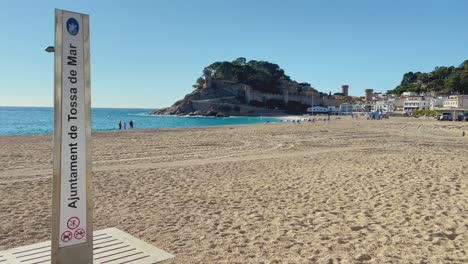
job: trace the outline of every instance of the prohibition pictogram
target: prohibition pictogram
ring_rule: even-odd
[[[74,216],[75,217],[71,217],[67,222],[67,227],[70,229],[77,229],[75,228],[79,227],[80,223],[80,219],[79,218]]]
[[[69,242],[73,237],[72,233],[70,231],[66,231],[64,232],[63,232],[61,236],[61,240],[64,242]]]
[[[83,238],[85,235],[85,230],[83,228],[79,228],[75,231],[74,235],[75,239],[79,240]]]

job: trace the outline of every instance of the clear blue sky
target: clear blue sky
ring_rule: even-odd
[[[419,1],[393,0],[320,1],[272,0],[259,1],[247,0],[233,1],[211,0],[188,1],[176,0],[126,1],[107,0],[59,1],[0,1],[0,106],[53,106],[53,55],[42,50],[54,41],[54,8],[90,14],[92,105],[96,107],[131,107],[154,108],[168,106],[192,90],[191,86],[201,74],[203,68],[215,61],[230,61],[240,57],[258,60],[266,60],[279,64],[294,80],[310,83],[322,92],[338,92],[342,84],[349,84],[351,95],[363,95],[364,88],[372,88],[377,91],[385,91],[398,85],[406,71],[431,71],[436,66],[458,65],[468,57],[468,1],[460,0]]]

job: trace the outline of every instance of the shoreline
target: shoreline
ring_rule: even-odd
[[[91,133],[93,134],[104,133],[115,133],[127,131],[146,131],[150,132],[165,131],[185,130],[196,129],[208,128],[227,127],[232,126],[234,127],[251,126],[270,124],[289,123],[286,121],[295,120],[300,120],[304,123],[308,123],[302,120],[310,118],[314,118],[328,116],[326,115],[316,115],[312,116],[306,115],[301,116],[297,115],[285,115],[285,116],[274,117],[280,121],[275,122],[263,123],[230,124],[215,125],[203,126],[179,127],[147,128],[120,129],[98,130],[92,130]],[[409,122],[410,123],[435,122],[438,124],[448,125],[465,126],[467,127],[466,131],[468,132],[468,122],[453,121],[451,122],[443,122],[436,120],[432,118],[420,118],[404,117],[397,116],[389,118],[393,120],[395,119]],[[0,135],[0,137],[14,137],[37,136],[53,136],[53,133],[49,134],[28,134],[6,135]],[[350,119],[350,116],[336,116],[332,115],[331,118],[332,122]],[[374,121],[376,120],[367,120],[363,117],[357,121]],[[340,119],[334,119],[334,117],[340,117]],[[218,117],[211,117],[214,118],[220,118]],[[192,117],[191,115],[186,117]],[[232,118],[230,117],[224,117],[227,118]],[[381,120],[376,121],[381,122]]]
[[[130,129],[130,128],[119,130],[118,128],[112,129],[104,129],[92,130],[92,133],[101,132],[121,131],[128,130],[136,130],[159,129],[187,129],[201,127],[215,127],[230,126],[247,125],[264,124],[262,121],[257,123],[234,124],[205,125],[203,126],[174,127],[165,127],[157,128],[153,127],[143,128],[136,128]],[[219,119],[224,118],[232,119],[241,118],[256,118],[260,119],[264,118],[273,119],[277,119],[277,122],[270,122],[273,123],[277,123],[282,122],[283,119],[279,117],[260,116],[258,117],[249,116],[223,117],[210,117],[202,116],[200,117],[207,118]],[[35,133],[28,134],[0,135],[0,137],[9,136],[23,136],[46,135],[53,135],[53,130],[52,133],[39,133],[35,134]],[[164,116],[156,115],[149,115],[147,116],[164,117],[169,117],[192,118],[200,118],[196,116],[174,116],[168,115]],[[289,116],[285,116],[286,119]]]
[[[174,131],[184,131],[194,129],[199,130],[204,128],[208,129],[213,128],[224,127],[228,127],[230,126],[235,127],[252,126],[265,125],[265,123],[256,123],[254,124],[234,124],[226,125],[204,126],[185,127],[169,128],[142,128],[126,129],[98,130],[90,132],[93,134],[118,133],[124,133],[133,131],[136,133],[140,132],[144,133],[149,132]],[[53,137],[53,134],[23,134],[21,135],[0,135],[0,138],[5,137],[32,137],[36,136],[41,137]],[[280,121],[275,123],[281,123]],[[274,122],[270,124],[275,124]]]

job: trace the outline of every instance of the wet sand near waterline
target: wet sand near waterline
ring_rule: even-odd
[[[468,123],[448,122],[409,118],[397,118],[377,121],[342,119],[329,122],[292,123],[204,128],[99,132],[93,134],[94,212],[95,229],[116,227],[175,255],[174,263],[332,263],[463,263],[468,261],[468,158],[468,135],[462,138],[462,131],[468,132]],[[52,135],[0,137],[0,250],[48,240],[50,232],[52,172]]]

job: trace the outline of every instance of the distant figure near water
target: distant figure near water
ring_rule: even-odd
[[[134,125],[132,120],[130,120],[129,124],[131,129],[133,129],[133,125]]]
[[[123,129],[122,128],[122,122],[120,120],[118,124],[119,126],[119,130]]]
[[[127,125],[126,121],[125,123],[124,121],[124,131],[126,129]]]

